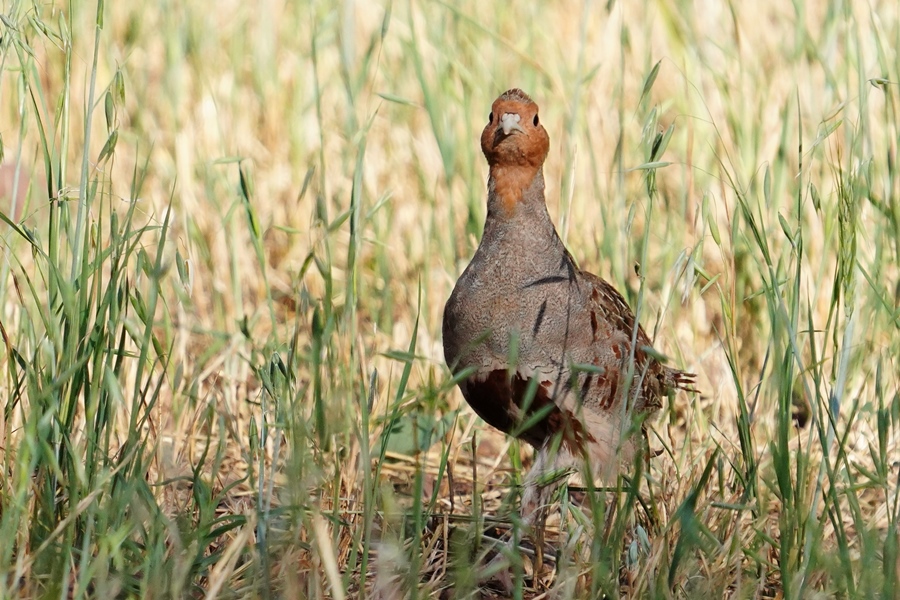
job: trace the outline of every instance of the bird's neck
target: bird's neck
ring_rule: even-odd
[[[534,167],[530,165],[504,165],[490,165],[488,184],[488,215],[503,219],[511,218],[521,211],[540,210],[543,206],[543,211],[546,212],[544,193],[544,181],[541,167]]]
[[[512,175],[492,166],[488,183],[488,208],[482,237],[478,248],[466,273],[471,273],[471,277],[478,278],[478,272],[501,273],[508,293],[511,289],[518,290],[523,286],[547,276],[560,275],[568,277],[573,263],[556,231],[547,209],[544,193],[544,179],[540,168],[534,170],[528,182],[520,184],[522,173],[515,174],[516,179],[503,179]],[[511,182],[516,182],[517,193],[513,196],[509,195],[512,191]],[[497,283],[493,282],[490,287],[492,295],[496,292]],[[473,270],[473,265],[480,265]]]
[[[529,173],[524,172],[525,167],[499,167],[492,166],[488,183],[488,208],[481,245],[484,252],[506,252],[505,248],[518,248],[509,256],[516,256],[515,260],[522,259],[522,252],[540,252],[549,263],[558,264],[558,255],[566,252],[559,238],[547,209],[544,192],[545,185],[541,168],[531,168]]]

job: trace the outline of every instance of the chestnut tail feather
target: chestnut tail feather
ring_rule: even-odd
[[[694,393],[701,393],[695,386],[696,382],[696,374],[666,367],[666,377],[669,387],[674,390],[682,390]]]

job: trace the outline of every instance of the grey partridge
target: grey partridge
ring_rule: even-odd
[[[660,364],[649,338],[622,296],[607,281],[579,269],[558,235],[545,204],[543,166],[549,150],[549,136],[540,122],[537,104],[520,89],[510,89],[495,100],[480,145],[489,165],[487,212],[483,236],[473,258],[457,282],[443,312],[444,357],[454,374],[466,373],[458,386],[475,412],[489,424],[534,446],[537,452],[530,473],[526,476],[521,510],[527,524],[543,523],[541,516],[553,487],[545,483],[548,473],[581,465],[586,460],[594,476],[610,477],[620,462],[633,456],[639,436],[630,434],[635,430],[643,431],[643,418],[661,405],[661,398],[677,389],[692,389],[694,375]]]

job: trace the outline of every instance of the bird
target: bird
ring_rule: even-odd
[[[558,234],[546,206],[543,166],[550,149],[549,135],[540,121],[538,105],[522,89],[514,88],[502,93],[493,103],[479,142],[489,167],[486,216],[482,238],[472,258],[458,280],[444,308],[442,326],[444,357],[467,403],[486,423],[535,447],[532,469],[525,475],[520,510],[526,526],[542,529],[548,502],[559,483],[547,483],[548,477],[587,464],[592,475],[607,479],[645,443],[645,418],[662,406],[662,399],[678,390],[694,391],[695,375],[664,365],[624,297],[606,280],[579,268]]]

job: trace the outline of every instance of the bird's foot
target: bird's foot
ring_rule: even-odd
[[[514,593],[516,586],[516,574],[509,560],[502,551],[498,551],[490,561],[484,566],[479,579],[483,586],[506,597],[510,597]]]
[[[480,571],[478,580],[483,587],[506,597],[513,594],[517,586],[522,588],[529,587],[537,589],[546,585],[548,576],[552,579],[550,574],[553,570],[555,561],[552,554],[545,554],[542,547],[533,546],[525,539],[521,547],[514,539],[508,539],[505,543],[499,541],[490,559]],[[543,536],[539,536],[534,542],[542,541]]]

